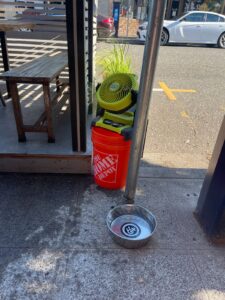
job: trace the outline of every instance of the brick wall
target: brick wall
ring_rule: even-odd
[[[136,34],[139,24],[141,23],[138,20],[134,19],[129,19],[128,28],[128,37],[135,37],[138,35]],[[119,31],[118,33],[119,37],[125,37],[127,32],[127,18],[125,17],[120,17],[119,24]]]

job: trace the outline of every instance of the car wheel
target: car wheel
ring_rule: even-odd
[[[167,44],[168,44],[169,39],[169,35],[167,30],[165,29],[162,30],[161,39],[161,45],[163,45],[163,46]]]
[[[218,47],[225,49],[225,32],[223,33],[222,33],[218,40]]]

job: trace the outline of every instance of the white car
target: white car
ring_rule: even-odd
[[[208,44],[216,44],[221,48],[225,48],[225,16],[217,13],[201,11],[196,11],[188,13],[176,20],[169,20],[171,21],[164,20],[162,33],[161,40],[161,45],[165,45],[169,43],[185,43]],[[147,32],[147,27],[148,23],[144,22],[138,29],[137,33],[139,40],[145,40]]]

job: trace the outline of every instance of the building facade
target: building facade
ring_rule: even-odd
[[[119,30],[119,36],[122,37],[127,36],[131,37],[135,37],[139,25],[144,21],[148,19],[149,9],[149,2],[154,0],[116,0],[117,1],[109,0],[98,0],[98,13],[107,16],[113,16],[113,2],[120,2],[120,7]],[[168,0],[165,15],[166,20],[173,19],[181,16],[185,13],[196,10],[211,11],[225,14],[225,0]]]
[[[197,10],[212,11],[225,14],[225,0],[167,0],[166,16],[165,14],[166,19],[170,19],[181,16],[182,14],[193,10]],[[126,17],[129,15],[129,18],[138,20],[142,21],[146,20],[148,15],[148,11],[149,1],[153,1],[151,0],[118,0],[121,4],[121,16]],[[112,16],[113,0],[98,0],[98,13],[100,14]]]
[[[127,16],[129,13],[129,18],[133,19],[132,18],[140,20],[145,20],[147,16],[148,6],[150,0],[122,0],[118,1],[108,0],[98,0],[98,12],[99,14],[112,16],[113,2],[120,2],[121,14],[121,16]]]
[[[195,10],[212,11],[224,14],[224,8],[225,0],[168,0],[167,4],[166,15],[166,19],[170,19],[172,18],[181,16],[184,13]]]

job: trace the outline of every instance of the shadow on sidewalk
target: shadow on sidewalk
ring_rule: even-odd
[[[157,231],[147,246],[138,250],[126,250],[115,244],[108,234],[105,221],[106,216],[111,207],[124,203],[123,191],[115,191],[105,190],[96,186],[91,176],[73,175],[23,174],[0,174],[0,292],[2,299],[64,299],[128,299],[153,299],[154,295],[159,295],[158,299],[203,299],[215,290],[220,297],[225,297],[224,283],[225,275],[224,247],[211,244],[205,236],[193,215],[206,170],[202,169],[189,169],[167,168],[142,161],[135,202],[145,207],[155,214],[158,224]]]

